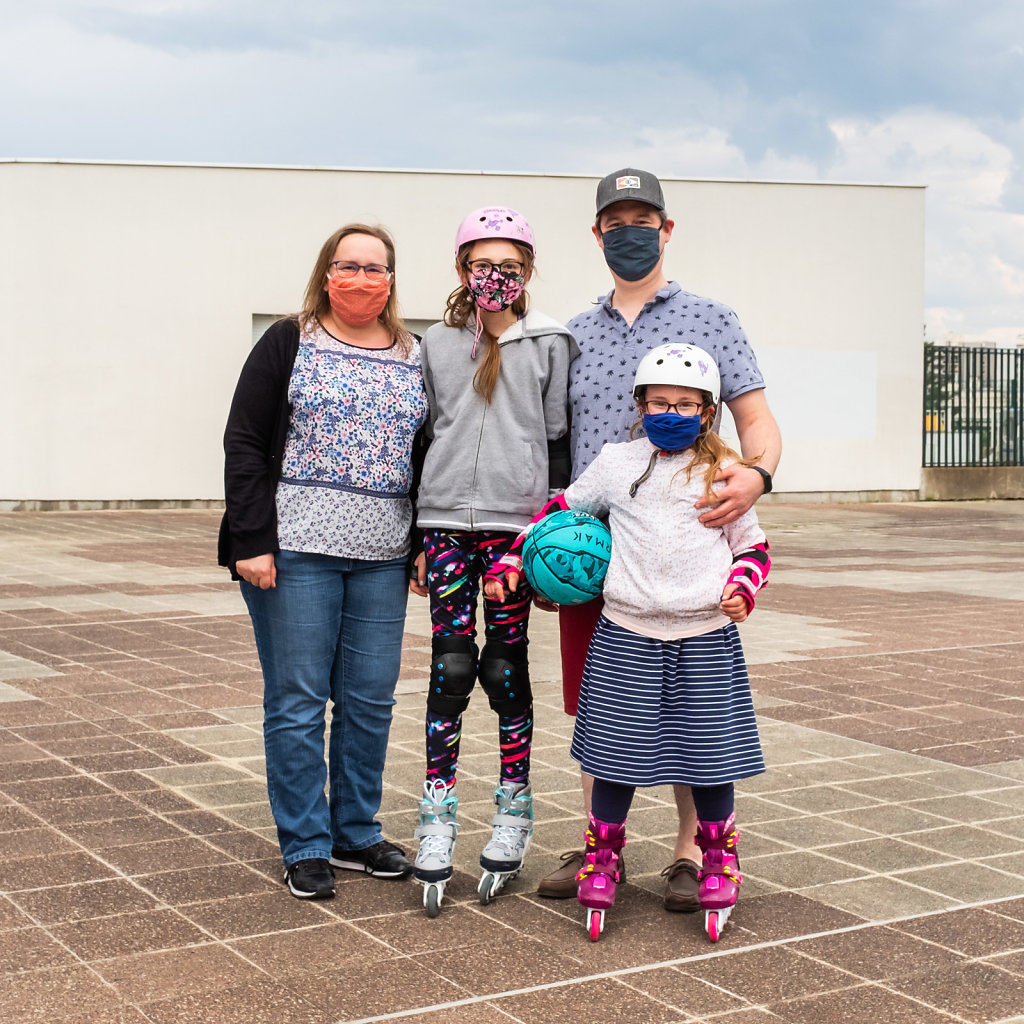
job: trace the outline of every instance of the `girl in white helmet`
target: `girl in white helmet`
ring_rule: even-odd
[[[588,908],[590,938],[597,940],[614,899],[627,814],[636,787],[675,784],[691,786],[699,819],[697,841],[703,853],[699,895],[709,937],[716,942],[736,900],[739,882],[734,815],[734,782],[765,771],[753,709],[749,681],[736,625],[747,617],[769,570],[768,544],[753,510],[721,529],[701,525],[693,503],[703,495],[713,496],[715,475],[724,463],[744,462],[712,430],[720,393],[719,371],[709,355],[695,346],[668,343],[652,350],[638,365],[633,394],[642,415],[643,438],[607,446],[561,497],[550,501],[538,518],[560,507],[608,518],[613,548],[603,590],[604,608],[588,652],[571,754],[595,780],[584,864],[577,877],[579,901]],[[486,581],[487,592],[497,599],[520,584],[521,564],[513,551]]]
[[[411,590],[429,597],[432,622],[432,663],[426,713],[426,775],[420,807],[419,848],[413,872],[424,885],[424,902],[430,917],[436,914],[453,867],[457,804],[455,782],[463,714],[477,679],[497,717],[500,762],[492,836],[481,854],[480,900],[485,903],[519,870],[532,834],[532,796],[528,777],[534,714],[527,661],[527,623],[532,595],[524,588],[508,604],[484,600],[485,641],[481,650],[476,643],[475,608],[483,576],[509,549],[538,506],[568,480],[567,380],[569,363],[579,351],[568,329],[529,307],[525,288],[533,273],[535,253],[533,230],[521,214],[503,206],[474,210],[460,223],[454,247],[459,286],[449,295],[444,320],[428,329],[421,342],[421,364],[430,409],[427,433],[431,439],[419,485],[417,519],[424,550],[414,562]]]

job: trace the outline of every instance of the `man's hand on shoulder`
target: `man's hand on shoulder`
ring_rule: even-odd
[[[725,485],[716,489],[714,503],[702,497],[694,506],[698,509],[708,509],[699,517],[702,524],[708,527],[720,528],[736,520],[748,511],[765,491],[765,480],[761,473],[754,469],[737,464],[733,464],[720,470],[716,476],[716,483]]]
[[[757,461],[759,469],[733,464],[722,469],[716,476],[716,482],[723,485],[717,490],[714,501],[699,500],[696,504],[697,509],[708,509],[700,518],[705,526],[719,528],[733,522],[749,510],[770,487],[770,474],[777,467],[781,454],[781,437],[778,426],[768,406],[763,389],[755,389],[725,402],[734,421],[743,457]]]

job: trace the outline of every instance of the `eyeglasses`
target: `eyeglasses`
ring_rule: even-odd
[[[692,401],[685,401],[673,403],[657,399],[642,402],[643,411],[649,414],[658,415],[666,413],[671,410],[682,416],[690,416],[694,415],[703,408],[705,403]]]
[[[385,265],[377,264],[360,265],[354,262],[342,261],[334,261],[329,264],[328,277],[354,278],[361,270],[370,281],[377,281],[390,278],[393,269]]]
[[[521,261],[507,260],[495,264],[487,260],[480,259],[467,262],[463,266],[475,277],[480,278],[489,277],[496,268],[502,273],[517,276],[522,275],[525,266]]]

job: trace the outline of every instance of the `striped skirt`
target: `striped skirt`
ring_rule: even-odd
[[[603,780],[638,786],[673,784],[708,786],[734,781],[766,771],[757,730],[748,675],[736,626],[731,624],[702,635],[667,642],[640,635],[601,617],[588,650],[571,753],[586,773]]]

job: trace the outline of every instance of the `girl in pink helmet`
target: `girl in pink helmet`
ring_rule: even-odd
[[[504,555],[553,487],[568,482],[567,366],[579,351],[569,331],[550,317],[529,308],[526,287],[534,271],[534,233],[523,215],[507,207],[486,207],[470,213],[458,227],[454,252],[459,285],[448,297],[444,319],[427,330],[421,344],[422,371],[430,408],[427,432],[430,441],[419,486],[417,521],[424,549],[414,563],[411,590],[429,597],[432,622],[432,663],[426,714],[426,775],[421,803],[415,875],[423,884],[427,915],[436,916],[452,867],[457,825],[456,776],[463,714],[477,679],[497,717],[500,764],[492,835],[479,858],[483,873],[478,892],[485,904],[520,868],[532,834],[532,798],[528,773],[534,716],[527,661],[527,625],[531,595],[522,591],[506,604],[484,599],[484,644],[477,648],[475,610],[483,575]]]

